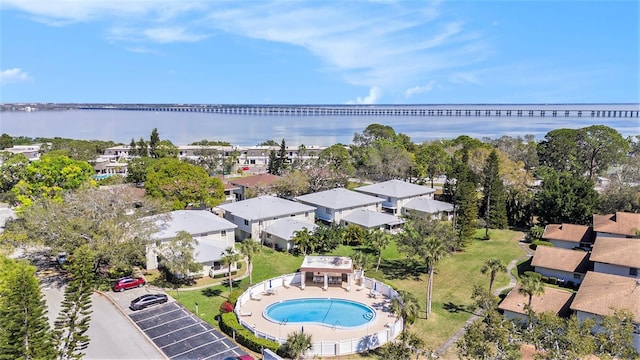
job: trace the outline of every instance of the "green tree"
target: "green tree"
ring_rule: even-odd
[[[129,152],[128,152],[130,157],[134,157],[138,156],[138,152],[136,146],[136,142],[134,138],[131,138],[131,140],[129,144]]]
[[[281,178],[275,181],[273,187],[278,197],[291,199],[297,196],[303,195],[307,193],[309,188],[309,182],[305,173],[299,170],[294,170],[281,177]]]
[[[586,170],[584,165],[581,161],[581,155],[579,152],[578,144],[580,139],[579,131],[575,129],[557,129],[549,132],[545,135],[545,139],[538,144],[538,154],[540,165],[552,168],[558,172],[569,172],[578,176],[583,176]]]
[[[136,150],[137,156],[144,157],[150,156],[149,155],[149,147],[146,141],[141,137],[138,141],[137,143]]]
[[[191,236],[187,231],[179,231],[176,236],[167,242],[160,245],[162,260],[161,265],[171,274],[176,278],[186,280],[190,274],[202,269],[203,265],[197,262],[195,258],[196,254],[195,250],[198,245],[198,241]]]
[[[236,252],[234,248],[230,246],[225,249],[222,255],[222,259],[221,260],[222,264],[228,267],[228,281],[230,290],[230,294],[233,290],[233,283],[232,279],[231,268],[233,264],[240,260],[240,254]]]
[[[29,164],[29,161],[24,154],[14,154],[2,152],[0,155],[1,160],[0,169],[0,192],[5,193],[9,192],[19,181],[25,177],[26,168]]]
[[[160,140],[156,145],[154,149],[154,157],[156,158],[171,157],[176,158],[179,152],[178,148],[169,140]]]
[[[304,353],[312,348],[312,336],[306,333],[294,331],[293,333],[288,334],[287,340],[284,346],[285,350],[289,357],[296,359],[300,359]]]
[[[86,244],[76,250],[73,257],[69,262],[68,268],[71,278],[64,290],[65,296],[61,306],[61,310],[55,322],[54,341],[59,359],[81,359],[84,355],[83,351],[88,347],[91,338],[85,333],[89,330],[92,301],[91,297],[94,287],[94,275],[93,271],[94,255]]]
[[[12,137],[9,135],[5,133],[4,133],[0,135],[0,150],[1,150],[13,147],[14,146],[14,142]]]
[[[490,294],[492,291],[492,287],[495,280],[496,275],[501,272],[506,272],[506,268],[504,264],[498,259],[493,258],[493,259],[486,259],[481,270],[482,273],[485,274],[489,273],[490,277],[489,290]]]
[[[478,285],[474,285],[471,297],[473,299],[476,306],[478,308],[485,312],[495,310],[497,309],[498,300],[494,294],[489,290],[487,290]]]
[[[154,158],[158,158],[159,157],[156,151],[158,145],[160,141],[159,133],[158,132],[157,128],[154,128],[151,133],[149,143],[149,155]]]
[[[483,175],[484,180],[483,185],[483,192],[482,207],[484,211],[485,229],[485,238],[489,240],[489,228],[495,228],[502,229],[507,226],[506,201],[503,181],[499,175],[500,163],[495,149],[490,153],[485,165]]]
[[[143,156],[128,160],[127,168],[127,174],[126,181],[130,183],[140,184],[144,184],[146,180],[147,173],[147,169],[156,162],[159,160],[151,158],[147,156]]]
[[[119,186],[102,189],[89,187],[65,194],[62,202],[45,199],[39,199],[30,207],[22,212],[20,218],[11,229],[6,230],[7,237],[26,240],[28,244],[40,244],[65,251],[71,256],[80,246],[87,244],[95,255],[94,270],[96,274],[105,268],[131,269],[132,265],[144,262],[146,241],[157,229],[156,221],[163,217],[151,217],[165,209],[160,204],[148,198],[138,198],[128,187]]]
[[[596,342],[601,353],[620,359],[637,359],[640,354],[635,350],[633,342],[634,326],[634,316],[632,312],[626,309],[614,309],[614,314],[604,317],[600,324],[600,330],[596,335]]]
[[[24,176],[12,189],[18,200],[23,205],[30,205],[34,199],[41,197],[50,198],[60,200],[64,191],[78,188],[82,185],[91,181],[91,177],[94,173],[94,170],[90,164],[85,161],[80,161],[71,159],[67,156],[47,154],[26,166]]]
[[[405,332],[408,325],[414,323],[418,316],[419,311],[419,307],[417,298],[412,294],[408,292],[403,290],[398,290],[398,297],[393,297],[391,305],[391,310],[396,316],[400,317],[403,321],[403,332]]]
[[[556,224],[569,223],[582,224],[586,225],[591,223],[598,198],[598,193],[594,190],[592,181],[586,178],[575,176],[567,172],[559,173],[550,170],[545,177],[540,191],[536,193],[535,200],[536,212],[538,216],[538,221],[543,225],[555,223]]]
[[[545,294],[544,293],[545,290],[541,278],[537,276],[525,275],[521,279],[518,289],[518,293],[523,295],[528,296],[528,307],[531,312],[531,307],[533,296]]]
[[[427,269],[428,277],[426,300],[426,318],[428,319],[431,311],[431,307],[433,284],[433,277],[435,266],[443,257],[447,255],[447,249],[442,239],[433,231],[433,227],[420,226],[421,219],[410,219],[405,225],[404,230],[399,237],[398,243],[401,250],[410,257],[418,259],[424,263]]]
[[[376,271],[379,271],[379,267],[381,262],[382,255],[382,251],[390,244],[391,240],[391,235],[379,229],[376,229],[368,233],[367,240],[368,245],[375,251],[377,252],[377,260]]]
[[[148,195],[155,198],[162,198],[171,202],[174,210],[184,209],[188,204],[204,204],[208,207],[214,207],[222,203],[225,199],[224,190],[224,186],[220,179],[212,177],[202,168],[173,158],[162,158],[150,165],[147,169],[145,187]]]
[[[474,236],[477,225],[477,216],[478,212],[476,188],[473,182],[469,181],[463,181],[456,187],[458,187],[454,204],[455,213],[454,218],[456,234],[463,249]]]
[[[419,147],[415,156],[415,160],[420,172],[431,180],[431,187],[434,187],[434,178],[439,176],[445,174],[448,166],[450,157],[444,149],[441,142],[433,142],[429,143],[424,143]]]
[[[291,240],[298,248],[302,254],[306,256],[308,252],[313,252],[315,248],[314,240],[311,231],[305,227],[300,230],[294,232],[293,236]]]
[[[55,352],[50,333],[49,323],[46,314],[46,306],[35,274],[36,268],[23,261],[17,261],[2,259],[0,263],[3,265],[0,269],[0,325],[0,359],[51,359],[55,357]]]
[[[262,247],[259,243],[251,239],[247,239],[241,243],[239,247],[241,253],[246,257],[248,265],[249,279],[249,284],[252,285],[252,281],[253,261],[255,255],[261,251]]]
[[[364,244],[366,241],[367,234],[366,230],[359,226],[354,224],[348,224],[344,231],[344,239],[346,244],[352,246],[356,246]]]

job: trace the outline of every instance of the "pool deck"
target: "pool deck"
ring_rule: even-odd
[[[353,286],[350,292],[343,287],[331,286],[325,291],[319,286],[315,285],[307,285],[304,290],[296,286],[290,286],[289,288],[279,287],[275,289],[275,294],[269,295],[263,294],[259,300],[251,299],[241,306],[240,312],[242,321],[255,326],[256,330],[285,340],[288,334],[294,331],[300,331],[304,325],[304,332],[311,334],[313,341],[332,341],[352,339],[364,337],[386,328],[386,324],[396,322],[396,317],[390,312],[391,300],[381,294],[377,299],[369,297],[370,289],[364,288],[360,290]],[[339,298],[359,302],[369,306],[376,310],[376,318],[365,325],[354,328],[333,328],[329,326],[310,324],[284,324],[276,323],[266,319],[263,315],[263,310],[271,304],[286,300],[304,298]]]

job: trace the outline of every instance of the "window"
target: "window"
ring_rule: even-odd
[[[308,218],[309,216],[309,212],[305,212],[305,218]]]
[[[327,208],[325,208],[326,215],[327,214],[331,215],[329,214],[331,214],[331,209]]]
[[[227,230],[222,230],[221,232],[221,236],[224,237],[226,237],[227,236],[226,231]]]
[[[249,221],[248,220],[244,220],[244,225],[247,226],[249,225]]]
[[[582,275],[577,273],[574,273],[573,276],[574,279],[581,279],[582,277]]]
[[[630,268],[629,271],[629,275],[634,276],[638,276],[638,268]]]

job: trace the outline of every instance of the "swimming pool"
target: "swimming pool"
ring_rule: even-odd
[[[376,318],[376,313],[374,309],[358,302],[342,299],[320,298],[312,298],[308,299],[297,299],[287,300],[269,305],[263,313],[268,320],[279,323],[311,323],[329,326],[338,328],[355,327],[362,326]]]

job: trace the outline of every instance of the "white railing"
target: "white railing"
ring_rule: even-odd
[[[317,341],[313,342],[312,347],[306,354],[312,356],[332,356],[345,355],[362,352],[379,347],[399,336],[403,327],[402,319],[398,318],[395,322],[387,324],[385,329],[378,331],[366,336],[358,338],[335,341]],[[255,336],[284,344],[286,340],[263,332],[256,329],[255,326],[248,323],[240,316],[241,307],[254,296],[260,296],[268,287],[272,288],[294,286],[299,286],[301,282],[301,273],[293,273],[266,280],[251,287],[240,296],[236,304],[235,312],[238,319],[239,323],[249,330],[253,332]],[[367,289],[374,290],[391,299],[398,296],[397,292],[389,286],[374,279],[362,277],[364,285]]]

